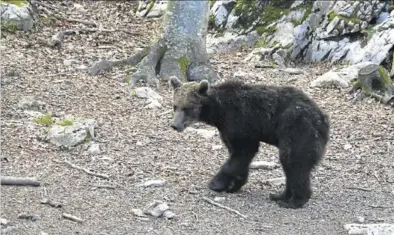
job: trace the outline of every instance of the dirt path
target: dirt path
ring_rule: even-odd
[[[99,58],[120,58],[132,54],[135,48],[148,44],[157,31],[159,22],[148,22],[133,16],[131,4],[108,2],[83,4],[87,11],[64,7],[67,13],[77,18],[94,19],[103,24],[103,28],[122,29],[122,32],[84,34],[67,37],[61,52],[35,43],[41,39],[47,39],[59,30],[72,27],[74,23],[60,22],[44,26],[36,32],[25,35],[4,33],[1,39],[2,76],[1,87],[1,173],[5,175],[38,177],[44,184],[40,187],[1,187],[1,217],[8,220],[8,228],[13,226],[17,229],[9,234],[96,234],[272,234],[278,235],[301,234],[346,234],[342,224],[356,222],[358,217],[364,217],[367,222],[381,221],[394,224],[394,116],[393,109],[386,108],[369,99],[354,105],[350,104],[345,90],[322,90],[309,88],[309,83],[317,76],[329,70],[328,66],[318,65],[301,67],[305,75],[290,75],[276,69],[255,69],[241,62],[248,52],[212,56],[215,70],[220,72],[222,77],[229,78],[238,71],[254,74],[245,78],[249,82],[257,82],[294,85],[309,93],[330,116],[332,123],[332,135],[327,155],[313,175],[313,197],[305,208],[297,210],[282,209],[267,199],[270,192],[281,190],[281,186],[263,185],[264,180],[283,176],[281,169],[265,170],[253,170],[248,184],[237,194],[217,194],[208,190],[207,183],[227,157],[225,148],[217,149],[221,142],[217,135],[209,140],[192,133],[177,134],[169,126],[172,114],[164,113],[172,108],[169,88],[164,81],[158,92],[164,98],[161,109],[153,110],[145,108],[144,100],[135,97],[121,80],[125,68],[117,68],[103,75],[92,77],[86,76],[86,68]],[[69,150],[61,150],[42,140],[47,129],[18,114],[15,107],[22,98],[30,95],[46,103],[47,109],[55,115],[70,114],[80,117],[95,118],[98,122],[97,137],[101,150],[101,155],[91,156],[87,154],[88,143]],[[131,209],[144,207],[155,200],[165,201],[177,216],[171,220],[161,218],[144,220],[134,215]],[[52,161],[67,160],[95,172],[105,173],[110,176],[110,180],[104,180]],[[278,162],[276,149],[263,144],[255,160]],[[233,213],[207,203],[202,198],[225,197],[220,203],[248,216],[246,220]],[[145,188],[136,186],[150,179],[161,179],[166,181],[165,187]],[[62,218],[62,212],[83,218],[83,223],[76,223]],[[62,208],[56,208],[40,203],[45,198],[62,204]],[[17,218],[21,214],[33,214],[38,217],[36,222]],[[72,66],[64,65],[64,60],[76,60]],[[100,188],[96,185],[113,185],[116,189]],[[200,128],[213,129],[200,124]]]

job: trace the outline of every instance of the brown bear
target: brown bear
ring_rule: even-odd
[[[299,208],[308,202],[312,194],[310,182],[311,172],[325,153],[327,143],[329,139],[329,132],[330,126],[328,116],[322,112],[316,103],[300,90],[287,86],[249,85],[239,81],[227,81],[213,86],[207,81],[182,83],[177,77],[171,77],[170,82],[173,92],[173,100],[174,118],[171,127],[180,133],[187,127],[196,122],[201,122],[216,127],[220,134],[221,139],[229,151],[229,158],[222,166],[219,171],[209,183],[209,188],[217,192],[225,191],[230,193],[239,191],[247,181],[249,173],[249,165],[258,151],[260,142],[266,143],[275,146],[279,149],[279,157],[286,179],[286,186],[282,193],[269,195],[270,199],[277,202],[279,206],[287,208]]]

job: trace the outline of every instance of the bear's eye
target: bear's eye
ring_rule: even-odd
[[[173,107],[174,111],[178,110],[177,109],[177,106],[175,104]]]

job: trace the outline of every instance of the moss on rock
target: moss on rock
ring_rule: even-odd
[[[361,23],[361,20],[359,18],[353,17],[348,17],[340,15],[335,14],[334,11],[332,11],[328,14],[328,18],[330,22],[331,21],[335,19],[335,17],[339,17],[338,18],[343,20],[347,23],[351,23],[350,22],[358,24],[359,23]]]
[[[43,115],[35,119],[35,123],[40,124],[38,125],[51,126],[54,122],[54,120],[53,120],[51,115],[48,114],[44,114],[46,115]]]
[[[189,59],[185,56],[180,57],[177,61],[179,63],[181,70],[184,75],[185,79],[186,77],[186,75],[187,69],[190,63]]]

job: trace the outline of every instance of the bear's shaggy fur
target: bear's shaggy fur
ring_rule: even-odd
[[[193,123],[202,122],[217,128],[220,134],[221,139],[228,149],[229,157],[208,185],[210,189],[219,192],[236,192],[247,182],[249,171],[249,165],[258,151],[260,141],[278,147],[280,162],[286,177],[286,183],[285,190],[279,194],[270,194],[270,199],[277,202],[280,206],[288,208],[299,208],[309,201],[312,194],[310,183],[310,173],[325,153],[327,143],[329,139],[329,132],[330,126],[328,117],[320,109],[317,104],[301,91],[292,87],[285,87],[261,85],[248,85],[238,81],[228,81],[221,84],[211,86],[207,81],[182,83],[179,79],[172,77],[170,83],[173,89],[174,120],[171,126],[176,130],[180,132]]]

